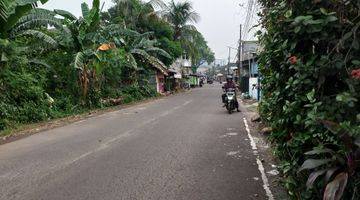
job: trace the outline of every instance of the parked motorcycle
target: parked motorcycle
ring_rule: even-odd
[[[225,98],[224,101],[226,109],[228,110],[229,114],[232,114],[233,111],[236,110],[236,93],[235,89],[231,88],[225,91],[225,96],[224,94]]]

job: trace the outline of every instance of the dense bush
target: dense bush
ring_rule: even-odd
[[[360,182],[359,167],[360,152],[359,148],[360,126],[360,77],[357,72],[360,67],[360,36],[359,32],[360,22],[359,10],[360,2],[356,0],[345,1],[325,0],[301,0],[297,1],[289,0],[274,1],[270,0],[260,0],[263,10],[261,14],[261,24],[265,31],[260,33],[261,43],[264,49],[260,56],[261,72],[263,76],[262,84],[264,97],[260,106],[260,110],[263,117],[273,128],[271,139],[276,143],[276,153],[282,161],[282,169],[286,178],[285,185],[293,199],[322,199],[340,199],[343,190],[346,186],[343,199],[360,199],[359,186]]]
[[[52,74],[54,71],[48,72],[40,67],[36,70],[27,68],[19,68],[5,69],[0,70],[0,130],[17,126],[19,124],[37,122],[83,112],[91,108],[100,108],[106,106],[110,106],[113,104],[103,104],[101,100],[111,98],[123,98],[123,103],[129,103],[151,97],[157,97],[157,91],[147,85],[140,86],[136,84],[128,85],[124,85],[119,82],[117,86],[108,82],[104,82],[103,88],[100,92],[92,88],[89,92],[87,105],[83,105],[79,104],[80,95],[78,95],[80,90],[74,90],[73,94],[70,89],[68,92],[64,84],[69,83],[66,81],[63,82],[59,80],[55,82],[46,78],[47,73]],[[61,75],[56,75],[60,77]]]
[[[40,70],[28,69],[20,67],[16,67],[14,68],[7,68],[0,70],[0,130],[12,125],[14,123],[34,122],[47,119],[50,117],[50,105],[46,94],[43,87],[46,80],[44,75]]]

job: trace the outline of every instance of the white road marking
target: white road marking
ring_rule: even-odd
[[[250,143],[253,150],[257,150],[257,147],[253,137],[252,137],[248,124],[246,120],[246,118],[244,118],[244,122],[246,130],[248,134],[249,140],[250,138]]]
[[[77,125],[82,123],[86,121],[87,120],[82,120],[78,121],[74,123],[73,124]]]
[[[227,133],[224,135],[218,137],[220,138],[224,138],[228,137],[237,136],[238,134],[239,133],[232,132],[231,133]]]
[[[268,171],[267,174],[269,174],[275,176],[279,175],[279,171],[275,169],[274,170]]]
[[[193,101],[191,100],[187,101],[182,105],[185,106],[191,103]]]
[[[239,134],[234,132],[232,133],[228,133],[225,135],[230,136],[237,136]]]
[[[263,187],[265,191],[268,198],[268,200],[274,200],[274,197],[270,189],[270,187],[268,179],[266,175],[264,167],[261,161],[258,157],[258,153],[259,152],[255,151],[252,153],[257,157],[256,159],[259,171],[260,171],[262,180],[263,182]],[[253,150],[257,150],[257,147],[253,137],[251,134],[246,118],[243,118],[246,130],[248,134],[249,140],[250,138],[250,143]]]
[[[233,151],[225,153],[228,155],[226,156],[234,156],[240,153],[239,151]]]
[[[140,107],[135,110],[139,111],[142,111],[147,109],[147,107]]]

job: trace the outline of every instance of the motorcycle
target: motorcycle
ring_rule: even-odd
[[[203,87],[204,82],[202,81],[204,80],[201,80],[199,86],[202,87]]]
[[[235,104],[236,98],[236,93],[235,89],[231,88],[230,88],[225,91],[225,95],[223,96],[225,96],[224,100],[225,106],[229,113],[229,114],[233,114],[232,113],[236,108]]]

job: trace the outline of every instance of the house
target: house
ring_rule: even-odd
[[[166,92],[165,87],[165,81],[167,75],[168,77],[168,73],[167,72],[165,73],[162,71],[157,70],[156,73],[156,88],[158,93],[163,94]]]
[[[187,59],[182,57],[182,58],[177,59],[171,66],[170,69],[177,73],[173,75],[177,85],[177,89],[184,88],[185,85],[189,85],[188,81],[188,77],[191,73],[191,62]]]
[[[169,75],[166,77],[165,82],[165,88],[166,92],[170,92],[177,91],[180,89],[180,81],[182,78],[182,76],[180,72],[174,69],[169,69],[168,72]]]
[[[240,74],[240,89],[242,93],[245,93],[249,95],[252,99],[259,100],[261,99],[260,80],[260,75],[258,67],[258,62],[257,53],[259,50],[259,46],[257,41],[244,41],[243,43],[243,47]]]
[[[172,68],[177,68],[181,73],[181,81],[180,85],[184,87],[194,87],[199,86],[200,80],[199,74],[193,73],[193,69],[191,63],[191,61],[185,58],[179,58],[172,66]]]
[[[165,85],[166,77],[169,76],[168,69],[167,70],[163,64],[161,65],[156,65],[152,67],[154,67],[154,71],[152,76],[155,78],[150,78],[149,82],[155,85],[157,93],[163,94],[166,92],[166,88]]]

